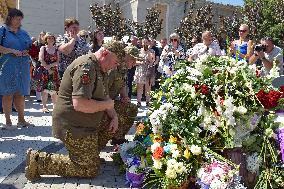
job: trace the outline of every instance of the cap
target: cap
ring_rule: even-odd
[[[120,62],[123,62],[125,57],[125,54],[124,47],[123,43],[122,43],[118,41],[110,41],[110,42],[103,44],[103,47],[116,54],[119,59]]]
[[[132,45],[130,45],[124,48],[126,54],[127,54],[133,57],[134,58],[136,58],[138,60],[142,60],[143,58],[139,56],[140,54],[140,52],[138,48]]]

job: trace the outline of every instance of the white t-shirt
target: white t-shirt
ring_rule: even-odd
[[[283,73],[283,51],[280,47],[276,46],[274,46],[273,50],[269,53],[263,53],[265,54],[265,58],[269,61],[272,62],[277,61],[279,69],[279,72],[281,76]],[[265,70],[268,74],[270,70],[265,69]]]
[[[198,56],[204,55],[221,56],[221,50],[219,44],[217,42],[213,41],[209,46],[207,46],[203,43],[199,43],[195,45],[192,49],[191,54],[192,55],[194,60],[198,58],[200,57]]]

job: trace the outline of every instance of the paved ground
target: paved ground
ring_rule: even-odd
[[[128,188],[123,175],[119,175],[118,170],[112,163],[112,159],[110,157],[112,150],[112,146],[108,144],[108,146],[101,152],[100,156],[106,160],[102,165],[101,172],[99,176],[93,179],[86,179],[64,178],[53,176],[46,176],[39,182],[32,183],[26,180],[24,175],[25,159],[25,151],[29,148],[55,153],[56,152],[66,154],[66,150],[61,142],[51,136],[51,114],[45,114],[41,112],[41,107],[39,103],[37,103],[33,97],[26,100],[26,110],[27,120],[35,125],[35,127],[29,128],[23,128],[15,130],[0,130],[0,189],[13,189],[17,188],[21,189],[23,188],[27,189],[38,188],[53,188],[80,189],[95,188],[99,189],[116,188]],[[146,109],[144,106],[139,112],[138,118],[146,115]],[[13,124],[17,124],[17,114],[14,112],[12,118]],[[132,128],[127,138],[129,139],[133,138],[134,128]],[[0,123],[4,123],[4,115],[0,113]],[[48,107],[52,108],[51,103]]]

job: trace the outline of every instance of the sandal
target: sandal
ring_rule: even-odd
[[[20,123],[21,122],[17,123],[17,127],[35,127],[35,125],[28,122],[24,122]]]
[[[42,111],[44,113],[50,113],[50,112],[47,108],[43,108]]]
[[[14,130],[18,128],[16,127],[11,124],[3,124],[2,129],[3,130]]]

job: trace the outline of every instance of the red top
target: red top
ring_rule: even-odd
[[[40,49],[38,48],[39,47],[34,44],[33,43],[29,51],[29,55],[30,55],[32,59],[36,59],[37,60],[39,56],[39,53]]]

